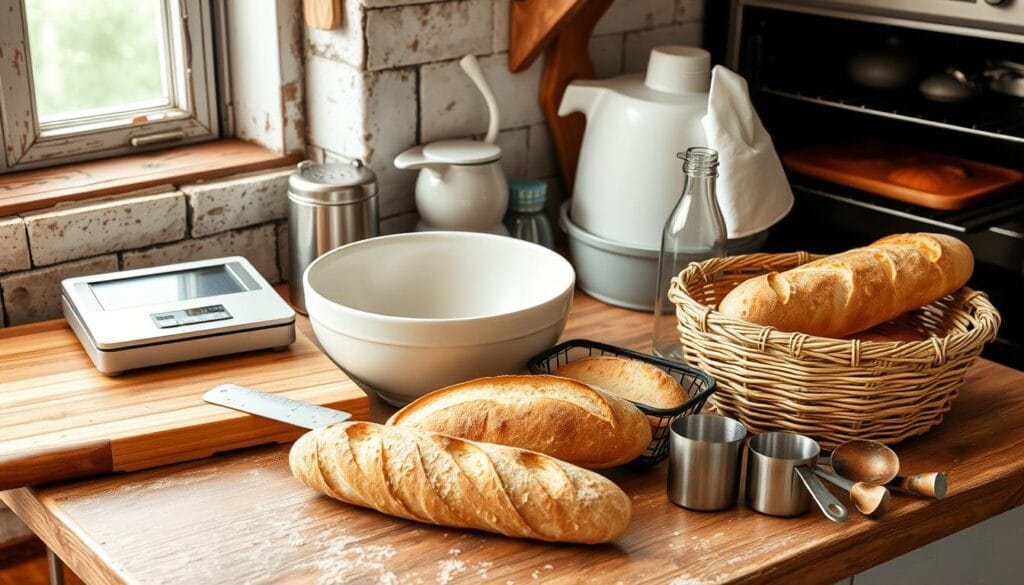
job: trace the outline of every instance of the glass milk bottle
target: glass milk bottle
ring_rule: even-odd
[[[684,161],[683,167],[685,182],[681,197],[667,220],[663,231],[658,275],[657,296],[654,303],[654,318],[653,353],[658,356],[678,361],[683,359],[674,306],[668,299],[671,280],[690,263],[724,255],[727,235],[725,223],[716,198],[715,183],[717,177],[718,155],[715,150],[704,147],[694,147],[676,155]]]

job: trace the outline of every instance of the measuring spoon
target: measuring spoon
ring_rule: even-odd
[[[832,454],[830,462],[822,462],[831,466],[838,475],[855,482],[889,486],[929,498],[942,499],[946,496],[947,486],[947,478],[945,472],[933,472],[907,476],[899,476],[900,464],[899,459],[895,452],[883,444],[868,440],[852,440],[843,443],[836,447]]]
[[[890,493],[885,487],[861,482],[854,482],[820,468],[815,468],[815,474],[849,493],[851,500],[858,511],[866,515],[874,515],[882,512],[888,508]]]

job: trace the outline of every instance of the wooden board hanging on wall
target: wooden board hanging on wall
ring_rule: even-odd
[[[312,28],[324,30],[332,30],[341,27],[341,4],[342,0],[303,0],[304,17],[306,25]]]

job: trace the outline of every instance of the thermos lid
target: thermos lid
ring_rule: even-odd
[[[697,92],[705,93],[709,91],[711,75],[711,61],[709,52],[700,48],[676,45],[664,45],[653,48],[650,55],[644,84],[651,89],[674,94]]]
[[[377,192],[376,174],[357,159],[352,162],[338,162],[319,164],[307,160],[299,163],[297,171],[290,176],[288,181],[290,198],[308,203],[329,205],[355,203],[375,196]]]

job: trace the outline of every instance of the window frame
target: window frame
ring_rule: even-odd
[[[164,0],[165,24],[171,33],[167,48],[171,70],[171,104],[149,108],[82,118],[89,123],[39,123],[33,92],[31,58],[23,0],[0,0],[0,13],[7,16],[0,25],[0,173],[57,165],[215,139],[219,137],[219,106],[216,93],[216,69],[214,63],[213,2],[198,0]],[[129,121],[135,114],[163,114],[159,120],[133,123]]]

